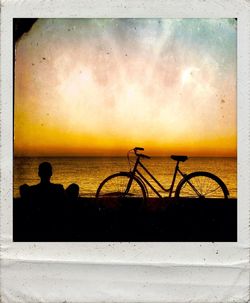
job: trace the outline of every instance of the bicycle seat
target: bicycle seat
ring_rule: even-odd
[[[171,159],[178,161],[179,161],[183,162],[187,160],[189,158],[187,156],[183,156],[171,155]]]

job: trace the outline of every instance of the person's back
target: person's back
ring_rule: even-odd
[[[30,186],[29,190],[30,202],[34,211],[34,215],[36,220],[36,224],[42,228],[41,223],[44,228],[52,229],[50,228],[58,225],[62,217],[64,205],[64,190],[63,185],[59,184],[54,184],[49,181],[52,175],[52,165],[48,162],[42,162],[39,166],[38,174],[41,180],[39,184]]]
[[[50,201],[51,203],[55,204],[64,198],[64,190],[63,185],[59,184],[47,183],[39,183],[39,184],[31,186],[30,187],[30,197],[31,201],[37,202],[39,201],[42,203],[46,204]]]

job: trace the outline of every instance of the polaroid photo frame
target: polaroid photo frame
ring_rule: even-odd
[[[172,302],[248,302],[249,298],[249,145],[249,121],[250,31],[250,5],[248,1],[195,1],[179,1],[175,3],[171,1],[103,1],[59,1],[47,2],[35,1],[31,2],[3,1],[1,5],[1,224],[1,302]],[[13,149],[14,97],[13,84],[15,72],[14,67],[14,54],[13,29],[14,19],[20,18],[157,18],[161,19],[206,18],[210,19],[228,18],[237,19],[237,239],[226,242],[209,241],[201,242],[141,241],[99,242],[81,241],[77,242],[69,241],[47,242],[33,241],[21,242],[13,240]],[[186,72],[183,79],[188,77]]]

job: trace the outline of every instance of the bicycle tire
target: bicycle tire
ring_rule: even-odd
[[[131,204],[130,202],[137,206],[140,205],[140,207],[144,206],[146,198],[146,192],[142,183],[139,179],[135,176],[133,180],[129,191],[127,194],[125,193],[129,179],[130,179],[130,173],[122,172],[111,175],[102,181],[99,186],[96,193],[96,198],[99,205],[103,208],[118,208]]]
[[[207,198],[228,199],[229,192],[226,186],[222,180],[214,174],[207,172],[197,171],[199,172],[194,172],[189,174],[182,179],[179,183],[176,188],[175,195],[176,198]],[[190,184],[192,184],[198,192],[200,194],[197,194]]]

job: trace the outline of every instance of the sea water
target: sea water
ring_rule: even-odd
[[[38,170],[39,164],[45,161],[50,162],[53,168],[53,175],[50,182],[63,184],[65,189],[72,183],[78,184],[80,188],[80,196],[93,197],[101,181],[109,175],[122,171],[129,171],[129,165],[126,157],[42,157],[17,157],[14,159],[13,178],[13,193],[14,197],[19,197],[19,186],[23,184],[33,185],[39,183]],[[237,158],[189,158],[185,163],[180,162],[180,168],[183,173],[190,173],[194,171],[207,171],[213,173],[223,180],[229,190],[230,197],[237,198]],[[149,160],[144,158],[143,163],[165,188],[169,188],[170,186],[176,161],[174,161],[168,157],[153,157]],[[178,176],[176,182],[180,180],[182,176]],[[150,196],[156,195],[149,191]],[[133,167],[133,162],[130,166]]]

